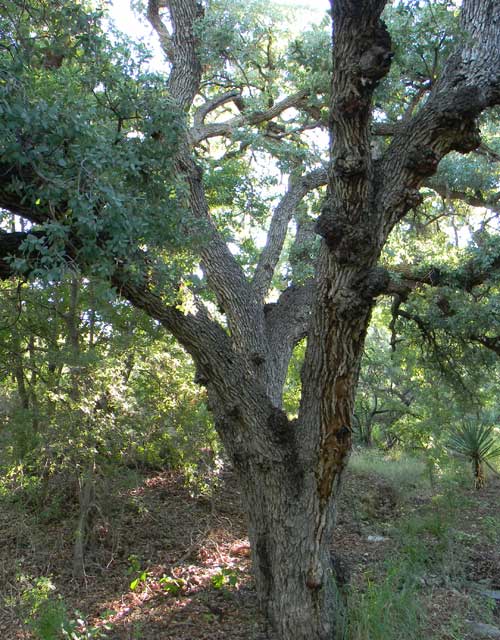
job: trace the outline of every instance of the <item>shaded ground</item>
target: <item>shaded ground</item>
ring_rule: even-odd
[[[80,626],[81,637],[147,640],[274,640],[257,610],[250,574],[250,554],[237,484],[232,474],[227,472],[212,498],[194,495],[179,474],[167,472],[146,476],[131,475],[127,484],[122,477],[100,483],[86,559],[86,577],[78,582],[72,578],[72,544],[77,505],[69,490],[62,504],[29,509],[11,498],[0,511],[0,583],[2,590],[0,605],[0,637],[6,640],[32,638],[26,623],[26,594],[39,576],[50,576],[70,616],[77,610],[88,625],[86,636]],[[362,594],[368,581],[383,580],[389,562],[402,544],[398,522],[422,522],[431,515],[429,527],[417,532],[416,539],[424,539],[426,549],[435,548],[441,562],[449,563],[445,571],[431,563],[419,577],[421,598],[426,609],[429,637],[452,640],[469,638],[464,626],[464,617],[500,625],[500,611],[479,592],[489,589],[500,589],[500,482],[494,480],[480,493],[463,488],[457,496],[460,506],[460,521],[443,520],[442,531],[435,517],[436,499],[428,491],[416,490],[408,500],[389,481],[373,474],[351,473],[346,480],[333,548],[342,558],[342,568],[354,589]],[[441,547],[451,535],[453,539],[443,554]],[[486,604],[490,619],[484,619]]]

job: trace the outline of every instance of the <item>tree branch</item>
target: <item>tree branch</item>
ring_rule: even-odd
[[[223,122],[215,122],[203,125],[194,126],[189,133],[189,138],[190,142],[193,146],[198,144],[202,141],[213,137],[224,136],[230,137],[239,128],[248,125],[257,125],[274,119],[286,110],[290,108],[298,107],[301,100],[308,95],[308,91],[303,90],[277,102],[270,108],[264,111],[258,111],[238,116]]]
[[[189,147],[192,142],[188,133],[185,143],[181,145],[176,161],[179,173],[184,175],[189,191],[189,205],[194,216],[204,223],[206,231],[206,240],[200,248],[201,264],[210,287],[215,292],[219,304],[226,314],[235,346],[249,353],[258,353],[262,350],[263,326],[263,313],[243,271],[231,253],[211,218],[202,180],[201,170],[193,158]],[[172,68],[169,80],[169,92],[177,103],[186,111],[190,108],[199,89],[202,71],[197,49],[198,45],[195,30],[195,23],[203,14],[202,5],[195,0],[165,0],[164,4],[154,0],[150,0],[148,8],[153,27],[160,29],[160,38],[163,33],[158,10],[163,6],[168,7],[173,31],[167,46]],[[197,122],[201,123],[209,112],[230,99],[227,95],[203,106],[198,112]]]
[[[149,0],[147,16],[152,26],[157,33],[161,44],[172,66],[168,86],[170,95],[182,109],[187,110],[191,105],[199,89],[202,71],[197,49],[198,44],[195,32],[195,23],[202,15],[201,5],[195,0],[170,0],[163,2],[156,0]],[[168,7],[173,31],[171,37],[158,12],[161,7]]]
[[[289,362],[296,344],[307,335],[314,292],[314,285],[312,281],[302,286],[291,286],[282,293],[276,303],[265,305],[265,317],[267,342],[270,346],[266,363],[272,373],[274,385],[270,385],[270,400],[278,409],[282,404],[282,393],[288,370]]]
[[[206,199],[200,170],[187,151],[178,162],[185,173],[190,193],[189,203],[194,215],[204,223],[206,231],[206,240],[199,249],[202,269],[206,275],[209,286],[215,294],[219,304],[227,316],[230,330],[236,347],[250,353],[260,354],[263,347],[263,314],[261,306],[243,270],[234,257],[216,227],[211,217]]]
[[[208,114],[227,103],[236,99],[241,99],[241,92],[238,90],[232,90],[216,96],[212,99],[207,101],[196,110],[193,117],[193,130],[200,130],[204,125],[204,121]]]
[[[172,39],[168,30],[161,18],[159,14],[160,4],[159,0],[148,0],[147,16],[148,20],[157,34],[162,48],[168,60],[173,62],[174,58],[174,52]]]
[[[500,213],[500,192],[489,198],[483,198],[480,193],[476,192],[473,195],[465,191],[452,190],[445,183],[439,183],[434,179],[423,181],[423,186],[427,187],[435,192],[445,200],[459,200],[473,207],[483,207],[489,209],[494,212]]]
[[[207,313],[201,310],[195,315],[182,313],[176,306],[165,304],[158,295],[151,291],[147,282],[135,283],[131,277],[118,267],[110,278],[119,295],[131,302],[133,306],[146,312],[148,316],[160,322],[179,342],[193,357],[198,368],[202,371],[205,380],[210,380],[215,383],[223,374],[224,370],[234,357],[229,337],[221,326],[210,319]]]
[[[176,306],[165,304],[157,294],[152,292],[146,279],[139,282],[124,271],[123,267],[117,266],[111,277],[111,282],[121,296],[131,302],[133,306],[146,312],[150,317],[159,321],[184,347],[194,358],[198,368],[202,370],[204,379],[216,384],[224,385],[224,370],[235,358],[229,336],[219,324],[211,320],[206,312],[202,309],[195,315],[182,313]],[[32,232],[16,232],[8,233],[0,232],[0,279],[9,279],[16,275],[11,266],[9,258],[24,255],[20,247],[32,234],[39,239],[45,237],[42,230]],[[69,262],[73,260],[68,256]]]
[[[490,162],[500,162],[500,154],[495,151],[489,147],[486,143],[482,142],[481,144],[475,151],[477,154],[487,158]]]
[[[378,207],[386,212],[385,237],[404,214],[422,200],[418,190],[424,180],[435,173],[441,158],[452,150],[467,153],[478,148],[481,144],[477,121],[478,116],[486,109],[500,103],[500,32],[497,27],[500,20],[500,6],[496,0],[464,0],[461,22],[464,34],[464,43],[448,60],[426,103],[413,118],[399,128],[378,167],[377,173],[379,182],[382,186],[377,197]]]
[[[59,212],[46,206],[46,203],[40,203],[34,206],[30,198],[25,194],[21,194],[16,191],[13,186],[16,183],[23,185],[29,183],[32,187],[32,192],[36,194],[36,189],[44,185],[43,179],[33,171],[31,167],[27,166],[20,167],[10,164],[0,163],[0,208],[26,219],[36,224],[41,224],[51,219],[58,218]]]
[[[293,348],[302,338],[306,337],[310,316],[310,312],[314,294],[314,282],[311,280],[302,285],[292,285],[282,292],[276,303],[267,304],[265,308],[266,320],[266,332],[273,337],[273,344],[288,344]]]
[[[437,265],[426,265],[423,269],[405,265],[393,266],[390,270],[397,276],[388,280],[385,293],[402,295],[403,299],[418,285],[437,287],[445,286],[469,292],[475,287],[480,285],[495,277],[500,269],[500,256],[498,252],[492,251],[488,257],[483,253],[480,259],[472,258],[455,270],[449,270],[448,268]]]
[[[288,190],[276,208],[272,216],[265,246],[261,253],[254,275],[252,285],[255,292],[259,299],[263,299],[268,291],[274,272],[280,256],[287,233],[288,225],[297,207],[307,193],[327,183],[327,169],[320,168],[298,178],[291,176],[289,180]]]
[[[0,279],[5,280],[10,278],[15,275],[10,263],[9,258],[20,255],[22,243],[25,241],[29,234],[24,232],[14,232],[8,233],[0,232]]]
[[[434,350],[438,358],[441,367],[445,370],[446,368],[442,360],[435,333],[430,323],[419,316],[403,310],[398,307],[393,314],[391,322],[391,328],[395,337],[395,327],[397,318],[402,318],[414,322],[419,328],[420,332],[423,337]],[[461,335],[457,334],[460,340],[479,344],[487,349],[500,356],[500,336],[490,336],[478,334],[470,330]],[[394,346],[393,350],[395,350],[396,339],[394,342]],[[453,331],[446,332],[453,335]]]
[[[497,355],[500,356],[500,336],[490,336],[471,334],[470,341],[477,342],[486,348],[492,351]]]

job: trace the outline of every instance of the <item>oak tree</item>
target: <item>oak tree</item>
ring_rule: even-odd
[[[261,606],[282,640],[331,639],[337,618],[330,551],[336,504],[351,447],[354,400],[367,329],[377,297],[390,293],[401,306],[417,285],[437,285],[436,273],[403,269],[394,275],[379,262],[390,232],[423,200],[421,192],[449,152],[468,153],[482,148],[479,118],[500,102],[500,4],[495,0],[463,0],[460,13],[451,2],[398,3],[400,32],[406,15],[422,10],[420,28],[434,11],[431,49],[418,52],[423,65],[411,67],[399,52],[400,85],[390,66],[396,51],[383,15],[387,0],[331,0],[332,46],[319,29],[280,47],[274,25],[259,3],[183,0],[149,0],[146,13],[160,40],[166,59],[166,76],[145,72],[140,51],[110,43],[99,29],[99,15],[71,2],[3,0],[1,115],[4,132],[0,162],[0,207],[31,223],[31,228],[0,234],[0,277],[20,275],[53,279],[66,265],[107,278],[124,298],[162,325],[191,354],[197,369],[196,381],[206,388],[217,431],[239,478],[248,515],[255,581]],[[275,206],[266,206],[273,193],[257,198],[243,176],[252,156],[259,164],[267,154],[289,177],[287,190]],[[291,419],[282,408],[283,387],[294,346],[307,335],[298,417]],[[237,220],[250,212],[255,220],[265,219],[266,239],[262,248]],[[331,140],[326,163],[305,136],[310,129],[324,129]],[[483,270],[475,269],[467,286],[478,284],[500,264],[497,252]],[[279,260],[287,249],[292,267],[284,274]],[[321,203],[310,194],[326,186]],[[231,249],[237,236],[244,237],[238,252]],[[292,220],[295,233],[292,248],[288,244]],[[384,91],[393,101],[384,107]]]

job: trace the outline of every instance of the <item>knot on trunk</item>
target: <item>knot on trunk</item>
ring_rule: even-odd
[[[359,282],[359,296],[368,301],[369,301],[386,292],[390,282],[390,274],[384,267],[375,267],[368,271]]]
[[[195,373],[194,380],[195,384],[202,385],[200,386],[205,386],[208,384],[209,380],[208,374],[205,372],[199,367],[197,367]]]
[[[250,357],[251,361],[254,365],[259,366],[265,363],[266,359],[264,353],[260,352],[253,352]]]
[[[308,570],[306,578],[306,584],[309,589],[314,590],[319,590],[323,585],[324,571],[319,563],[315,563],[315,565],[310,567]]]
[[[463,123],[459,130],[456,134],[452,142],[451,149],[463,153],[468,153],[478,148],[481,143],[481,136],[479,128],[475,120],[471,120],[471,121]]]
[[[359,60],[359,67],[362,77],[374,83],[384,77],[389,71],[394,54],[391,50],[392,44],[390,35],[384,20],[379,20],[372,35],[370,47],[363,52]]]
[[[363,85],[373,85],[388,73],[394,53],[391,50],[392,46],[391,37],[384,21],[379,20],[372,31],[369,35],[369,46],[362,53],[359,60],[359,66],[361,77],[361,81]]]
[[[371,81],[377,80],[385,76],[389,69],[392,58],[394,54],[380,46],[376,45],[364,52],[360,59],[360,69],[362,73],[362,77],[370,80]]]
[[[394,195],[388,203],[388,208],[394,212],[396,221],[402,219],[408,211],[417,207],[423,202],[423,197],[418,189],[406,188]]]
[[[340,290],[336,303],[336,311],[339,319],[353,321],[357,321],[365,317],[370,310],[373,303],[371,297],[367,295],[355,285],[346,287]]]
[[[458,76],[457,80],[459,84],[457,86],[444,88],[444,92],[441,97],[442,101],[442,108],[440,118],[443,123],[453,124],[460,123],[475,117],[483,107],[483,96],[481,90],[478,86],[468,85],[464,85],[464,77]]]
[[[482,107],[483,97],[478,87],[461,85],[450,90],[443,96],[443,106],[439,114],[439,123],[441,130],[449,140],[450,149],[463,153],[467,153],[477,148],[481,143],[480,133],[476,118]]]
[[[343,116],[353,116],[358,115],[361,110],[367,106],[368,102],[368,98],[362,98],[360,92],[356,86],[352,85],[348,94],[338,98],[334,101],[332,109],[332,118],[337,113]]]
[[[403,195],[403,199],[404,205],[406,208],[405,214],[409,210],[418,207],[423,201],[423,197],[418,189],[405,189]]]
[[[369,256],[372,251],[373,237],[373,232],[368,224],[359,224],[358,222],[362,217],[362,212],[358,211],[349,217],[353,221],[348,221],[345,216],[339,216],[327,204],[315,224],[315,232],[324,239],[328,247],[334,252],[335,256],[340,264],[362,265],[366,263]]]
[[[268,416],[268,425],[273,437],[278,443],[287,445],[295,439],[295,433],[293,423],[289,420],[284,411],[275,407]]]
[[[340,445],[344,446],[348,443],[350,443],[350,439],[352,434],[351,428],[346,425],[342,425],[334,434],[337,441]]]
[[[439,156],[430,147],[421,145],[416,145],[409,150],[405,164],[405,167],[409,169],[413,172],[422,177],[431,175],[435,173],[440,160]]]
[[[353,152],[354,153],[346,153],[345,155],[336,157],[333,164],[335,175],[341,178],[347,178],[364,173],[367,165],[366,158]]]

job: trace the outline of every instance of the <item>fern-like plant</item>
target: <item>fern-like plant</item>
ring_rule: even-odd
[[[482,488],[485,483],[485,465],[496,473],[492,465],[492,461],[500,456],[500,442],[496,432],[496,428],[494,424],[488,422],[480,421],[467,420],[449,436],[448,449],[470,460],[473,466],[474,480],[476,489]]]

